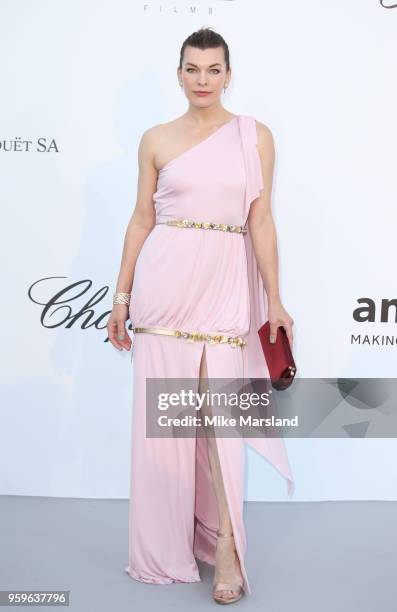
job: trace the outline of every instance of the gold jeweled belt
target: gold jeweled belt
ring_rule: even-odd
[[[140,332],[168,335],[186,339],[189,342],[202,341],[206,341],[210,344],[219,344],[228,343],[233,348],[239,346],[243,347],[247,344],[241,336],[230,336],[223,334],[216,334],[212,335],[196,331],[190,332],[177,329],[174,330],[170,329],[147,327],[136,327],[132,329],[134,333],[142,333]],[[182,228],[208,229],[245,234],[247,230],[244,226],[209,222],[202,222],[186,219],[173,219],[163,220],[156,218],[156,224],[163,223],[167,225]]]
[[[205,229],[218,230],[228,232],[244,234],[247,232],[247,228],[241,225],[227,224],[205,221],[193,221],[195,220],[176,218],[178,219],[169,219],[164,221],[157,219],[155,224],[163,223],[167,225],[182,228],[190,228]]]
[[[133,333],[138,333],[143,332],[159,334],[174,336],[178,338],[185,338],[188,342],[203,341],[207,341],[211,344],[218,344],[229,343],[234,349],[238,346],[244,346],[246,343],[241,336],[230,336],[219,334],[212,335],[203,333],[197,331],[193,332],[188,332],[177,329],[175,330],[159,328],[145,327],[137,327],[133,328]]]

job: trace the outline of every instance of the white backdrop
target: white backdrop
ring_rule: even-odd
[[[272,129],[277,151],[273,203],[279,243],[281,292],[284,305],[295,320],[294,351],[300,377],[395,377],[397,372],[396,345],[351,344],[351,334],[381,334],[396,339],[396,312],[391,308],[388,321],[380,322],[380,300],[397,298],[395,266],[397,99],[394,59],[397,55],[397,8],[386,9],[378,0],[283,0],[208,0],[161,2],[100,1],[3,0],[1,7],[0,171],[3,218],[2,378],[0,448],[1,494],[127,498],[129,494],[131,393],[131,357],[106,343],[106,322],[119,267],[124,231],[135,204],[137,176],[137,148],[143,130],[184,113],[188,104],[175,79],[180,47],[186,36],[203,25],[215,27],[229,43],[233,76],[223,102],[229,112],[253,115]],[[394,439],[346,439],[286,440],[297,489],[292,501],[344,499],[397,499],[397,451]],[[266,461],[249,450],[246,500],[288,500],[284,480]],[[355,322],[353,312],[362,296],[374,300],[377,314],[373,322]],[[67,290],[54,305],[45,306],[58,292]]]

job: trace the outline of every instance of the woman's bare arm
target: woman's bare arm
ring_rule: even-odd
[[[154,148],[153,127],[143,133],[138,149],[138,177],[136,206],[126,228],[123,246],[120,268],[115,289],[115,292],[131,293],[133,286],[135,266],[140,251],[147,237],[155,225],[155,210],[153,202],[153,195],[156,190],[158,174],[153,162],[154,158]],[[129,316],[129,309],[127,304],[114,305],[107,325],[110,342],[121,351],[123,347],[129,351],[131,345],[131,340],[125,329],[125,323]],[[130,300],[133,302],[133,293]]]
[[[135,265],[137,259],[144,242],[154,226],[155,222],[155,211],[153,201],[153,194],[156,190],[157,178],[157,171],[153,164],[153,147],[151,133],[152,130],[147,130],[142,136],[138,150],[138,164],[139,172],[138,176],[136,205],[132,215],[128,223],[125,234],[120,269],[116,286],[116,292],[130,292],[133,285],[133,281]]]
[[[270,333],[275,339],[277,334],[277,327],[281,325],[285,328],[291,345],[293,341],[293,334],[292,330],[293,320],[282,305],[279,290],[279,267],[276,230],[271,210],[271,201],[274,167],[275,152],[273,136],[269,128],[257,120],[258,148],[261,162],[264,185],[264,189],[258,198],[251,206],[248,221],[253,246],[259,269],[266,291],[268,303],[268,313],[270,325]]]
[[[271,209],[271,199],[275,156],[273,138],[268,127],[262,123],[257,121],[258,149],[261,160],[264,188],[259,197],[251,206],[248,221],[253,244],[260,271],[265,287],[268,299],[280,299],[278,280],[278,256],[276,231]]]

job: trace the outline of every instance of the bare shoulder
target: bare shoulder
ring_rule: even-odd
[[[140,166],[154,171],[155,169],[155,156],[158,144],[161,138],[164,138],[163,124],[157,124],[143,131],[140,140],[138,150],[138,158]]]
[[[171,121],[163,123],[157,124],[145,130],[142,135],[141,142],[150,146],[150,144],[156,144],[158,141],[170,136],[178,126],[180,119],[176,119]]]
[[[139,145],[140,149],[144,152],[148,153],[156,147],[156,143],[158,142],[159,138],[163,137],[165,132],[164,128],[164,124],[158,124],[146,129],[142,134]]]
[[[150,160],[154,168],[158,169],[162,164],[163,148],[167,149],[170,143],[175,142],[180,131],[179,128],[181,122],[179,118],[168,122],[157,124],[145,130],[142,134],[140,145],[139,145],[141,153],[145,158]]]

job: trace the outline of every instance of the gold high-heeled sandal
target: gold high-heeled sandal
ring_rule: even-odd
[[[227,604],[236,602],[242,598],[243,592],[243,584],[239,583],[228,583],[216,582],[215,575],[214,577],[212,594],[214,600],[218,603],[223,604]],[[237,595],[234,595],[230,597],[218,597],[214,594],[219,591],[229,591],[237,591]],[[217,531],[218,538],[232,538],[234,534],[222,534],[221,532]],[[234,547],[234,552],[237,557],[236,550]]]

